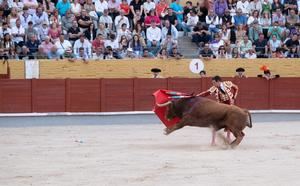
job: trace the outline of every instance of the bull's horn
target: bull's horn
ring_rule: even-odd
[[[172,101],[168,101],[166,102],[161,104],[157,104],[158,107],[164,107],[172,103],[170,102]]]

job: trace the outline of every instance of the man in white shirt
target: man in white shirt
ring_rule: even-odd
[[[251,6],[250,5],[248,1],[249,0],[241,0],[237,2],[237,6],[236,9],[240,9],[239,8],[241,9],[243,14],[248,15],[249,15]]]
[[[147,42],[147,46],[150,51],[153,55],[156,55],[160,47],[160,41],[162,36],[161,31],[161,29],[157,27],[155,21],[151,21],[151,26],[146,30]]]
[[[24,7],[28,7],[28,13],[31,15],[35,14],[36,10],[38,6],[38,4],[37,0],[23,0]]]
[[[56,49],[57,47],[57,53],[61,56],[65,56],[63,55],[67,52],[71,52],[72,54],[72,47],[71,43],[67,40],[64,39],[64,34],[61,34],[58,41],[55,43]]]
[[[113,22],[111,16],[108,15],[109,11],[108,13],[108,9],[104,9],[103,15],[100,17],[99,22],[100,23],[104,23],[106,28],[109,28],[107,29],[112,30],[112,24]]]
[[[28,26],[28,24],[31,20],[32,22],[32,14],[31,16],[28,12],[28,9],[29,8],[25,7],[23,9],[23,14],[22,14],[18,17],[20,18],[22,27],[26,29]]]
[[[2,25],[2,27],[0,27],[0,39],[2,39],[7,32],[10,36],[12,33],[12,31],[9,27],[7,22],[4,22]]]
[[[79,50],[81,47],[84,48],[84,52],[90,59],[92,55],[92,46],[90,42],[87,39],[86,40],[84,35],[81,35],[79,39],[75,41],[73,49],[75,55],[77,56],[79,54]]]
[[[12,28],[12,31],[13,41],[15,44],[16,45],[20,47],[22,47],[24,45],[25,29],[22,27],[20,19],[17,19],[16,22],[16,26]]]
[[[106,0],[94,0],[95,7],[98,17],[101,16],[102,16],[103,13],[105,9],[108,9],[108,4]]]
[[[38,29],[39,28],[41,28],[43,23],[45,22],[49,24],[49,21],[48,16],[46,12],[43,12],[43,11],[42,7],[38,7],[36,12],[33,16],[33,19],[34,27]]]
[[[121,25],[125,23],[127,25],[127,29],[129,29],[129,24],[130,26],[128,18],[125,16],[125,14],[124,10],[120,10],[120,15],[115,18],[115,22],[114,22],[116,29],[117,30],[121,29]]]
[[[182,22],[182,28],[184,31],[185,36],[187,33],[192,31],[194,27],[195,26],[196,26],[199,20],[199,18],[195,11],[196,10],[190,10],[190,13],[187,14],[187,20],[186,24],[185,22]]]
[[[150,0],[146,0],[148,1],[144,2],[143,7],[144,12],[145,16],[149,14],[147,13],[149,13],[151,9],[155,10],[155,3]]]

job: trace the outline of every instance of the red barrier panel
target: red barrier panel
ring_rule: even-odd
[[[300,107],[300,78],[281,78],[270,81],[270,107],[273,109],[299,109]]]
[[[131,111],[135,110],[133,105],[134,101],[133,100],[134,96],[133,79],[102,79],[101,84],[101,111],[103,112],[118,111]]]
[[[32,82],[32,111],[35,112],[62,112],[66,111],[65,104],[65,80],[59,79],[38,79],[40,80],[33,79]]]
[[[100,107],[101,107],[100,99],[101,85],[101,80],[97,79],[66,79],[66,110],[69,112],[99,112],[101,111]]]
[[[18,80],[0,80],[0,112],[4,113],[13,112],[62,112],[66,111],[71,112],[126,111],[138,111],[151,110],[153,106],[154,100],[151,94],[158,89],[169,89],[181,92],[191,93],[195,91],[195,94],[208,89],[211,85],[211,78],[194,79],[176,78],[169,78],[167,79],[68,79],[64,80],[50,79]],[[224,80],[231,80],[239,86],[239,94],[236,104],[241,107],[249,109],[300,109],[300,78],[281,78],[268,81],[260,78],[252,78],[240,79],[224,78]],[[209,98],[215,99],[213,95]]]
[[[31,100],[32,95],[31,92],[31,80],[1,80],[0,83],[0,112],[5,113],[26,112],[30,112],[32,111]]]
[[[145,111],[150,110],[153,108],[154,100],[152,93],[159,89],[167,89],[167,79],[141,79],[136,78],[135,80],[134,78],[134,109],[140,111]]]

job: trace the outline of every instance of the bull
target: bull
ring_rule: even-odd
[[[239,108],[239,107],[232,105],[228,105],[216,102],[207,98],[201,97],[192,96],[191,98],[185,98],[177,99],[160,104],[157,104],[158,107],[168,107],[165,115],[166,119],[170,120],[178,116],[181,120],[177,123],[171,127],[165,129],[165,134],[167,135],[173,132],[186,126],[205,127],[209,127],[213,129],[213,142],[215,139],[216,131],[223,129],[228,130],[237,138],[229,144],[233,148],[240,144],[244,136],[243,130],[247,127],[252,128],[252,124],[251,115],[248,110]]]

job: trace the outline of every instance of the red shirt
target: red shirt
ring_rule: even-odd
[[[130,10],[130,6],[127,4],[125,4],[121,3],[120,5],[120,9],[123,10],[124,10],[126,16],[127,15],[128,15]]]
[[[146,17],[144,22],[146,26],[150,26],[151,25],[151,21],[154,20],[156,24],[156,25],[160,25],[160,20],[158,16],[148,16]]]
[[[156,10],[157,16],[162,17],[161,14],[162,12],[166,12],[164,11],[169,7],[167,6],[169,5],[165,4],[158,3],[156,6]]]
[[[105,41],[96,39],[92,41],[92,44],[93,48],[100,48],[98,47],[104,48],[104,42]]]

